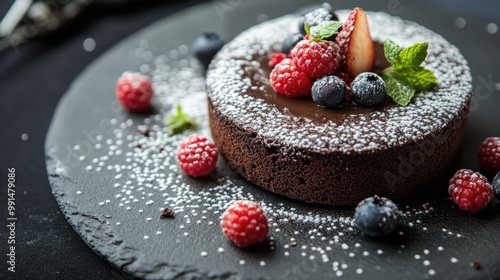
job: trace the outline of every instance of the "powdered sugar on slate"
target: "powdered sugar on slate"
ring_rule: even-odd
[[[94,202],[102,209],[118,208],[131,213],[130,220],[138,215],[143,222],[143,242],[155,242],[155,238],[167,238],[158,227],[159,218],[153,218],[166,206],[175,211],[175,225],[183,238],[197,238],[190,233],[190,227],[216,228],[215,232],[219,232],[219,215],[236,199],[258,200],[269,218],[270,236],[267,244],[270,251],[276,251],[284,258],[298,256],[312,262],[312,266],[301,264],[295,276],[308,275],[312,269],[322,265],[329,266],[333,275],[340,277],[349,272],[359,274],[366,273],[370,267],[360,267],[363,259],[372,258],[382,260],[386,251],[412,256],[425,255],[425,260],[415,259],[429,275],[433,275],[440,270],[432,266],[434,258],[444,258],[454,263],[459,262],[451,255],[446,255],[445,247],[427,248],[423,251],[416,248],[406,249],[404,240],[396,250],[393,245],[385,248],[380,243],[368,241],[352,224],[353,211],[321,209],[284,200],[268,199],[268,194],[250,185],[238,183],[237,175],[230,170],[218,168],[206,181],[190,179],[179,170],[176,157],[179,144],[191,131],[176,136],[169,135],[164,125],[165,117],[180,103],[186,113],[195,117],[200,125],[196,133],[210,135],[205,87],[205,79],[200,76],[198,63],[187,55],[186,46],[182,46],[177,50],[172,50],[169,57],[161,55],[154,60],[154,66],[140,68],[151,76],[155,90],[154,106],[160,112],[144,119],[143,123],[135,123],[129,119],[111,121],[114,133],[111,139],[96,137],[95,149],[102,154],[94,158],[83,159],[88,173],[101,172],[104,168],[113,174],[114,184],[100,187],[111,188],[115,192],[114,196]],[[435,71],[438,76],[441,87],[439,92],[421,94],[408,108],[394,107],[378,113],[387,121],[368,124],[363,116],[353,116],[341,124],[325,124],[318,129],[332,129],[328,125],[337,127],[338,133],[331,133],[331,139],[317,138],[311,131],[313,123],[297,130],[304,135],[303,142],[293,144],[322,147],[326,140],[347,151],[359,151],[374,146],[372,137],[383,138],[387,147],[405,141],[410,141],[424,136],[425,131],[438,128],[459,112],[470,91],[470,76],[463,60],[457,50],[448,46],[441,37],[412,24],[378,13],[368,13],[374,38],[380,42],[391,32],[402,32],[398,44],[407,45],[417,41],[432,41],[430,52],[435,54],[437,59],[428,59],[427,66]],[[291,141],[285,136],[296,128],[292,126],[277,128],[270,120],[289,116],[278,115],[276,110],[262,110],[256,115],[245,115],[247,107],[252,111],[267,104],[248,96],[241,95],[238,89],[252,86],[250,81],[218,80],[213,76],[211,83],[223,93],[236,97],[222,106],[228,114],[237,114],[237,118],[243,125],[252,126],[270,125],[263,133],[268,137],[282,137],[281,141]],[[435,210],[429,203],[416,206],[399,207],[403,214],[402,226],[415,232],[426,233],[431,223],[430,218]],[[213,247],[200,249],[199,256],[208,259],[214,254],[229,254],[226,243],[206,244]],[[234,54],[248,60],[248,51],[254,51],[265,56],[264,50],[275,46],[250,45],[246,42],[249,47],[234,50]],[[295,22],[295,16],[289,16],[264,24],[261,28],[289,28],[291,21]],[[364,137],[352,137],[362,125],[374,125],[384,128]],[[227,73],[238,73],[242,65],[222,61],[218,68]],[[239,266],[253,264],[266,267],[266,260],[241,259],[244,255],[234,260]],[[281,35],[270,32],[258,34],[278,42]],[[125,229],[131,221],[121,220],[110,223]],[[257,31],[253,28],[237,40],[244,40],[245,36]],[[450,233],[434,229],[446,239]],[[407,232],[401,229],[398,235],[405,238]],[[341,20],[348,14],[344,11],[339,13]],[[378,25],[384,26],[384,30],[377,30]],[[147,51],[144,45],[139,52]],[[228,47],[223,54],[230,51]]]

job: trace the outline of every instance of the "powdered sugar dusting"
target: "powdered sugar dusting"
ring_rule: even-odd
[[[420,248],[406,239],[408,229],[412,231],[412,235],[426,238],[429,231],[447,241],[452,237],[462,237],[461,233],[431,227],[436,210],[430,203],[412,205],[398,205],[402,213],[402,221],[392,245],[367,239],[353,225],[353,209],[325,208],[302,204],[272,195],[242,181],[233,171],[223,168],[222,158],[215,172],[208,178],[197,180],[188,177],[179,170],[176,156],[179,143],[193,132],[210,135],[205,87],[205,80],[200,74],[198,63],[189,56],[185,45],[160,56],[142,55],[150,45],[141,41],[141,47],[133,52],[152,65],[140,68],[151,75],[155,90],[154,106],[158,112],[139,121],[117,117],[110,121],[113,133],[109,138],[96,134],[94,157],[81,158],[83,169],[91,176],[106,174],[109,179],[99,188],[109,188],[110,197],[102,197],[95,201],[84,198],[88,191],[82,188],[75,191],[83,204],[95,203],[103,213],[126,212],[125,218],[117,218],[113,215],[106,216],[110,228],[117,236],[133,227],[138,229],[140,236],[136,241],[147,252],[166,239],[179,243],[195,242],[200,228],[209,235],[216,236],[213,242],[204,242],[203,247],[189,249],[198,251],[194,259],[198,264],[220,255],[233,256],[235,248],[227,242],[220,242],[220,215],[235,200],[241,199],[258,201],[268,216],[270,229],[269,237],[263,247],[266,252],[255,254],[240,250],[237,257],[227,257],[222,266],[233,270],[247,266],[259,266],[256,277],[273,267],[275,257],[290,260],[290,266],[295,268],[283,274],[301,279],[309,277],[320,270],[328,278],[362,274],[369,275],[374,263],[380,264],[377,269],[392,269],[386,258],[395,254],[403,254],[417,265],[421,265],[423,273],[427,276],[447,272],[442,268],[433,266],[440,258],[454,264],[459,262],[445,244],[434,248]],[[438,43],[430,44],[436,54],[445,61],[428,60],[428,66],[445,71],[439,63],[460,68],[463,74],[458,83],[445,81],[450,74],[439,74],[440,84],[450,86],[437,93],[420,94],[415,103],[406,108],[391,108],[386,111],[374,113],[382,115],[391,121],[373,121],[369,124],[364,116],[352,116],[340,124],[332,123],[317,127],[324,130],[336,127],[337,131],[329,133],[329,138],[317,138],[313,132],[317,125],[312,122],[294,132],[302,135],[299,145],[320,147],[327,142],[348,151],[360,151],[375,146],[374,137],[383,138],[387,146],[419,137],[427,130],[442,126],[458,112],[468,96],[470,78],[467,67],[456,49],[448,47],[454,58],[438,54],[445,43],[440,37],[410,24],[404,23],[417,34],[408,33],[398,44],[410,44],[412,39],[432,37]],[[217,80],[217,75],[212,74],[211,85],[221,93],[239,97],[234,102],[220,103],[227,114],[238,114],[238,119],[243,125],[252,126],[270,125],[263,135],[277,139],[292,131],[293,126],[278,128],[267,118],[290,118],[270,109],[254,117],[240,114],[246,109],[256,111],[267,104],[246,95],[241,95],[239,88],[252,87],[250,80],[236,81],[225,79]],[[181,104],[184,112],[196,118],[199,124],[198,130],[170,136],[164,124],[166,116],[174,109],[176,104]],[[244,41],[250,48],[238,49],[232,54],[243,59],[238,61],[219,61],[217,67],[228,73],[238,74],[243,64],[258,67],[257,61],[248,62],[250,49],[265,56],[267,47]],[[391,21],[395,32],[404,27],[395,27],[401,21],[379,13],[368,13],[373,27],[379,22],[386,28],[384,32],[373,30],[373,36],[381,40]],[[290,29],[295,16],[288,16],[266,24],[261,28],[272,28],[270,24],[277,24],[278,28]],[[164,207],[172,208],[176,219],[169,220],[167,224],[158,218]],[[360,133],[360,124],[384,128],[374,133]],[[431,114],[441,120],[430,122],[429,118],[416,119],[421,114]],[[264,34],[265,40],[273,38],[277,43],[282,34]],[[173,228],[177,231],[175,236],[165,234]],[[74,145],[73,150],[78,151],[82,148]],[[276,43],[268,48],[278,48]],[[341,19],[347,13],[340,12]],[[453,63],[446,59],[457,59]]]
[[[423,64],[437,75],[439,87],[437,91],[419,93],[409,106],[403,107],[394,105],[371,113],[346,116],[340,123],[330,121],[323,123],[318,123],[305,119],[283,114],[271,105],[246,93],[246,89],[260,86],[260,81],[269,82],[257,61],[248,61],[255,55],[269,54],[280,49],[280,44],[287,35],[295,32],[297,17],[292,15],[280,18],[251,28],[236,38],[219,53],[207,77],[210,99],[219,110],[247,130],[254,131],[264,138],[297,148],[305,148],[318,151],[326,151],[337,149],[346,153],[369,151],[375,149],[384,149],[415,142],[430,135],[435,131],[445,127],[463,111],[472,93],[471,76],[467,63],[458,50],[439,35],[415,23],[409,22],[383,13],[367,12],[372,36],[375,42],[382,42],[390,38],[403,47],[419,42],[429,42],[429,56]],[[254,73],[253,79],[240,79],[243,69],[251,68]],[[340,20],[346,19],[349,11],[338,11]]]

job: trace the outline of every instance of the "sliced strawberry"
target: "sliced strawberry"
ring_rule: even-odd
[[[340,49],[340,53],[342,57],[342,64],[345,71],[355,78],[360,73],[372,70],[375,60],[375,48],[370,34],[368,22],[366,14],[361,8],[354,8],[348,17],[337,37],[336,42]]]

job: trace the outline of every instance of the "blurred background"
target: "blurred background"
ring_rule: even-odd
[[[81,71],[102,54],[124,38],[157,20],[201,3],[208,3],[207,7],[252,0],[189,0],[177,1],[155,0],[0,0],[0,124],[3,129],[0,140],[1,154],[1,182],[7,182],[7,168],[15,167],[17,171],[17,214],[19,220],[17,230],[17,271],[15,275],[7,274],[5,261],[1,261],[0,279],[55,279],[132,279],[128,275],[115,269],[91,250],[65,220],[53,197],[46,177],[44,151],[45,136],[58,101]],[[462,50],[463,55],[469,60],[476,86],[480,76],[495,81],[491,94],[498,96],[500,88],[499,57],[500,44],[498,27],[500,23],[500,0],[419,0],[387,0],[371,1],[328,1],[335,8],[350,8],[360,6],[367,10],[381,10],[419,23],[439,33]],[[7,255],[6,230],[4,226],[0,231],[0,255]],[[16,12],[7,12],[14,6],[15,11],[28,15],[19,21],[34,28],[22,29],[22,25],[16,25]],[[255,18],[232,22],[238,28],[243,29],[257,22]],[[2,219],[5,215],[6,187],[0,184]],[[465,141],[474,142],[491,135],[471,135]],[[493,109],[499,105],[481,99],[482,107]],[[289,12],[285,6],[282,11],[261,11],[275,16]],[[323,1],[303,1],[304,5]],[[478,112],[470,118],[481,118]],[[494,122],[488,125],[500,126]],[[487,44],[477,44],[478,40]]]

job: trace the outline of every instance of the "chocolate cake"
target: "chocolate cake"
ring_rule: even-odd
[[[372,39],[379,45],[389,38],[404,47],[419,42],[429,42],[429,47],[425,67],[433,71],[438,79],[438,87],[434,91],[418,93],[409,105],[404,107],[386,99],[381,106],[371,108],[347,105],[337,110],[327,109],[317,106],[310,98],[290,99],[276,94],[270,85],[269,76],[271,70],[268,64],[270,55],[280,49],[281,43],[288,35],[298,33],[297,27],[298,15],[289,15],[257,25],[242,33],[220,51],[213,60],[207,72],[207,84],[210,124],[214,141],[222,154],[233,169],[249,181],[276,194],[311,203],[335,205],[353,205],[365,198],[376,194],[393,199],[405,197],[428,185],[450,165],[461,144],[467,119],[472,91],[471,76],[467,62],[456,48],[439,35],[415,23],[379,12],[367,12]],[[377,63],[380,67],[387,63],[378,49]],[[350,11],[337,11],[340,20],[344,21]]]

